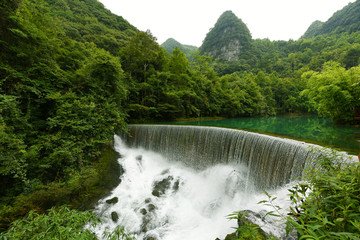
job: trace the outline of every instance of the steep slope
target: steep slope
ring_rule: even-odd
[[[319,35],[326,34],[337,34],[346,32],[351,33],[355,32],[360,30],[360,0],[358,0],[353,3],[350,3],[342,9],[336,12],[331,18],[316,29],[310,29],[314,28],[313,23],[309,28],[304,35],[303,38],[307,38]],[[309,34],[308,32],[313,33]]]
[[[48,4],[51,14],[54,18],[59,20],[59,23],[63,28],[67,36],[79,42],[93,42],[97,46],[106,50],[115,55],[118,53],[120,47],[124,47],[128,41],[130,37],[135,35],[135,33],[139,31],[127,21],[120,16],[118,16],[105,9],[103,4],[96,0],[45,0]]]
[[[126,44],[128,40],[138,30],[123,19],[112,14],[95,0],[9,0],[0,2],[0,151],[0,182],[1,186],[0,191],[0,231],[8,226],[10,222],[35,208],[40,212],[53,206],[65,203],[71,205],[78,196],[83,205],[83,197],[92,195],[89,191],[95,186],[99,188],[98,175],[100,165],[96,165],[101,153],[112,139],[115,129],[125,128],[126,114],[127,83],[118,55],[120,46]],[[15,198],[20,194],[26,192],[25,204],[17,204]],[[51,197],[30,192],[37,191],[41,188]],[[73,179],[81,173],[90,185],[79,179]],[[72,182],[67,186],[62,185],[66,181]],[[62,190],[54,186],[61,183]],[[84,171],[89,171],[89,179]],[[73,197],[68,198],[70,191]]]
[[[238,60],[241,53],[250,47],[252,38],[249,30],[242,20],[237,17],[232,11],[225,11],[220,17],[213,28],[211,30],[206,36],[200,49],[200,54],[206,53],[217,58],[228,60]]]
[[[313,22],[301,38],[311,38],[315,36],[320,30],[322,27],[324,23],[325,22],[322,22],[318,20],[317,20]]]

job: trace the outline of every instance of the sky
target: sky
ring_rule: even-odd
[[[150,30],[155,37],[160,45],[169,38],[173,38],[180,43],[200,47],[209,30],[214,27],[215,23],[223,12],[230,10],[247,25],[254,39],[258,38],[262,39],[267,38],[271,40],[297,40],[303,35],[312,22],[316,20],[325,21],[329,19],[336,11],[340,10],[350,2],[354,2],[356,0],[175,0],[99,0],[108,9],[115,14],[121,16],[138,29],[142,31]]]

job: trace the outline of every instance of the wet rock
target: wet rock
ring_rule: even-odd
[[[174,192],[177,192],[179,190],[180,184],[180,179],[177,179],[174,184],[173,187]]]
[[[151,198],[147,198],[146,200],[145,198],[145,202],[146,204],[151,202]]]
[[[160,239],[159,235],[157,233],[153,232],[151,232],[147,233],[144,237],[143,240],[156,240]]]
[[[116,204],[118,201],[118,197],[116,197],[106,200],[106,203],[109,204]]]
[[[112,212],[111,215],[111,217],[114,223],[115,222],[116,223],[118,221],[119,217],[117,213],[118,212]]]
[[[165,194],[166,190],[168,190],[169,189],[174,178],[172,176],[168,176],[168,177],[163,179],[159,181],[157,181],[153,184],[153,188],[152,195],[159,197]]]
[[[140,209],[140,213],[143,215],[146,215],[147,214],[147,210],[145,208],[141,208],[143,209]]]
[[[151,212],[155,210],[156,208],[157,207],[153,204],[149,204],[148,207],[149,212]]]
[[[121,178],[125,172],[125,170],[122,164],[119,164],[119,168],[120,176]]]
[[[238,230],[240,230],[237,234],[241,235],[241,229],[243,227],[257,228],[257,232],[256,239],[266,239],[270,238],[267,236],[269,236],[260,226],[256,224],[257,220],[260,220],[262,223],[264,220],[262,214],[254,212],[250,210],[239,211],[238,219],[237,224],[238,222]]]
[[[138,155],[137,157],[136,155],[136,160],[141,161],[142,159],[142,155]]]
[[[164,170],[162,173],[161,171],[161,175],[165,175],[169,173],[170,171],[170,169],[168,169]]]
[[[226,179],[225,192],[228,196],[233,197],[234,197],[236,192],[245,188],[245,181],[242,177],[241,173],[239,171],[233,170],[228,176]]]
[[[141,232],[146,233],[148,230],[148,224],[150,223],[151,219],[152,218],[148,215],[144,215],[146,216],[143,216],[142,221],[141,228],[140,226]]]

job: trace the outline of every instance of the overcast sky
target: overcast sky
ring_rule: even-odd
[[[124,18],[140,30],[145,31],[149,29],[158,40],[160,45],[169,38],[173,38],[183,44],[187,44],[196,46],[200,46],[206,35],[215,24],[217,20],[223,12],[230,10],[248,26],[253,38],[268,38],[271,40],[287,40],[291,39],[296,40],[301,37],[313,21],[318,20],[325,21],[329,18],[337,11],[341,9],[350,2],[354,2],[356,0],[175,0],[99,0],[108,9]]]

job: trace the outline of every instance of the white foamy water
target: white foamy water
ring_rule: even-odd
[[[249,210],[263,214],[274,209],[256,203],[267,198],[264,194],[254,190],[253,183],[249,182],[246,167],[239,165],[215,165],[200,171],[196,171],[177,162],[170,161],[159,154],[143,149],[128,148],[119,137],[115,135],[115,149],[122,155],[118,160],[126,172],[121,176],[122,182],[109,196],[99,202],[95,211],[104,221],[95,228],[97,235],[101,238],[104,231],[112,231],[118,226],[124,226],[127,232],[134,233],[137,239],[178,240],[213,240],[217,238],[224,239],[227,234],[234,232],[233,228],[237,226],[236,220],[228,220],[226,216],[236,211]],[[267,216],[266,219],[256,219],[257,223],[267,232],[279,238],[283,238],[284,232],[282,223]],[[276,204],[282,207],[285,215],[289,205],[287,191],[290,186],[286,186],[269,192],[278,198]],[[164,189],[164,193],[157,196],[153,195],[154,185],[164,179],[168,186]],[[118,197],[119,201],[115,204],[109,204],[105,201],[114,197]],[[118,219],[115,223],[111,217],[112,212],[117,212]]]

